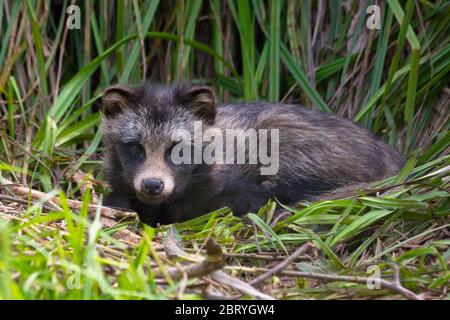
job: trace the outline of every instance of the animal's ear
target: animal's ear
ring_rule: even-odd
[[[184,106],[185,106],[193,113],[201,119],[207,121],[205,122],[213,123],[215,119],[217,111],[217,101],[215,93],[213,89],[209,87],[205,86],[192,86],[182,91],[179,97],[180,101],[179,102]]]
[[[121,113],[126,109],[130,107],[133,103],[135,98],[134,93],[132,89],[124,86],[117,85],[109,87],[105,90],[103,95],[102,102],[102,110],[105,116],[109,117],[113,117]]]

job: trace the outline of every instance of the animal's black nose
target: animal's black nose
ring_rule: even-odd
[[[146,194],[154,196],[158,195],[163,191],[164,187],[164,183],[162,180],[153,178],[148,178],[150,179],[144,179],[141,184],[141,186],[143,190]]]

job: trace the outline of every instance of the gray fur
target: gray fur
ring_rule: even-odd
[[[334,189],[351,184],[370,182],[384,179],[397,173],[405,162],[405,157],[393,148],[347,119],[294,105],[272,104],[260,102],[222,105],[215,110],[215,95],[210,89],[179,85],[168,87],[145,84],[132,90],[132,98],[126,97],[129,105],[113,115],[104,115],[102,126],[105,148],[105,169],[107,178],[113,189],[113,198],[124,197],[123,203],[129,203],[129,207],[137,211],[142,219],[149,224],[164,223],[185,220],[224,206],[230,206],[237,215],[256,210],[273,196],[289,205],[304,199],[310,199]],[[223,131],[227,129],[280,129],[279,172],[273,176],[260,176],[259,164],[230,165],[224,164],[203,165],[186,170],[168,165],[162,153],[170,146],[171,132],[180,127],[193,131],[193,121],[204,120],[203,129],[212,127]],[[159,203],[147,202],[136,198],[139,191],[133,183],[134,176],[151,173],[154,166],[174,181],[173,193]],[[145,149],[146,159],[134,166],[127,163],[117,146],[137,140]],[[117,203],[116,198],[109,203]]]

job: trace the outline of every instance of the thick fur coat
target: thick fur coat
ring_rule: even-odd
[[[106,90],[103,99],[103,119],[102,126],[105,150],[104,157],[106,178],[114,191],[107,197],[106,205],[135,210],[143,222],[151,225],[164,224],[186,220],[225,206],[231,208],[236,215],[254,212],[271,198],[275,198],[282,203],[292,205],[301,200],[308,199],[343,186],[355,183],[377,181],[396,174],[404,163],[405,157],[393,148],[350,121],[337,116],[305,108],[298,105],[272,104],[261,102],[218,106],[213,89],[208,87],[179,84],[168,87],[151,84],[135,87],[114,86]],[[268,129],[277,129],[279,134],[278,171],[273,175],[261,175],[261,163],[228,164],[218,163],[174,164],[170,156],[174,146],[173,131],[182,128],[194,134],[194,124],[201,120],[203,130],[214,129],[224,133],[227,129]],[[246,160],[254,150],[248,143],[244,146],[248,152]]]

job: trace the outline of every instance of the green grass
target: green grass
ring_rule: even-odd
[[[381,30],[366,29],[366,7],[364,1],[350,1],[347,7],[336,1],[236,1],[230,0],[93,2],[88,7],[80,0],[82,30],[70,30],[65,27],[67,0],[59,4],[29,0],[24,2],[6,1],[0,3],[0,234],[0,299],[153,299],[209,297],[202,293],[234,298],[261,297],[265,294],[280,299],[391,299],[408,297],[386,287],[376,290],[346,276],[370,277],[368,270],[376,266],[383,280],[392,280],[398,273],[403,287],[425,299],[448,299],[450,248],[450,157],[449,84],[450,76],[450,5],[448,1],[389,0],[381,4]],[[241,219],[225,208],[183,223],[155,229],[141,225],[135,216],[106,216],[90,204],[100,203],[107,186],[102,182],[101,155],[102,149],[97,102],[104,88],[114,83],[138,83],[144,78],[165,83],[182,80],[213,85],[222,102],[263,100],[296,103],[349,118],[407,154],[409,161],[398,175],[353,195],[303,204],[297,208],[289,208],[274,201]],[[204,250],[208,238],[214,238],[223,250],[226,266],[222,270],[233,277],[233,285],[214,285],[222,281],[213,275],[189,278],[177,277],[173,267],[196,264],[203,257],[215,262],[215,257]],[[313,246],[276,275],[252,289],[239,287],[239,279],[247,283],[308,242]],[[173,255],[166,248],[174,239],[177,254]],[[279,218],[275,208],[284,208],[285,214]],[[336,277],[325,281],[323,275]]]

